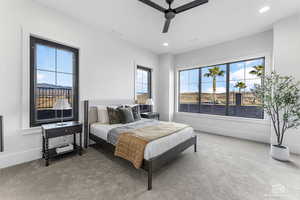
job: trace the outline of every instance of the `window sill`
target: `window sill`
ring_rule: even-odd
[[[22,135],[28,135],[41,134],[42,131],[40,126],[37,127],[25,128],[22,129]]]
[[[196,113],[180,112],[175,112],[175,115],[181,116],[185,116],[194,118],[203,119],[208,119],[219,120],[235,122],[246,123],[260,124],[265,125],[269,125],[269,120],[265,118],[265,119],[244,118],[242,117],[229,116],[213,115],[200,113]]]

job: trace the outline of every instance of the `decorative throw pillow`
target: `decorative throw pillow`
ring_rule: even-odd
[[[128,123],[134,122],[135,121],[134,118],[132,111],[133,110],[129,107],[125,108],[118,108],[119,112],[120,110],[121,117],[121,121],[123,124]]]
[[[120,107],[117,108],[107,107],[108,116],[109,120],[109,124],[120,124],[122,122],[121,119],[122,115],[121,117],[121,113],[119,109]]]
[[[136,105],[132,106],[127,106],[125,107],[130,107],[132,110],[133,116],[135,121],[141,120],[140,108],[139,105]]]
[[[109,123],[109,119],[108,115],[107,108],[106,106],[97,106],[98,118],[98,122],[105,124],[108,124]]]

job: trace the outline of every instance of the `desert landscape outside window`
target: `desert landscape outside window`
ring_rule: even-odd
[[[264,114],[260,99],[258,99],[253,95],[252,90],[255,84],[262,84],[265,71],[265,59],[264,57],[258,58],[223,64],[196,68],[179,71],[179,112],[184,112],[201,113],[219,115],[264,119]]]

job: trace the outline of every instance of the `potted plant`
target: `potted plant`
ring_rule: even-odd
[[[236,96],[236,105],[240,106],[242,102],[242,95],[241,90],[246,88],[247,87],[245,83],[243,82],[237,82],[234,87],[239,89],[239,92],[235,94]]]
[[[283,145],[284,137],[288,129],[297,128],[300,124],[300,95],[299,82],[296,82],[293,77],[289,76],[282,76],[276,73],[277,72],[273,72],[269,75],[264,77],[264,84],[260,85],[256,83],[253,91],[254,95],[262,100],[262,105],[266,112],[270,117],[272,122],[273,128],[276,135],[276,144],[271,144],[271,154],[272,158],[282,161],[289,161],[289,148]]]

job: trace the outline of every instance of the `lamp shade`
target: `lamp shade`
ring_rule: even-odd
[[[57,99],[54,105],[53,104],[53,109],[58,110],[65,110],[72,109],[67,99],[63,98],[64,99]]]
[[[154,103],[153,99],[147,99],[146,104],[149,105],[153,106],[154,104]]]

